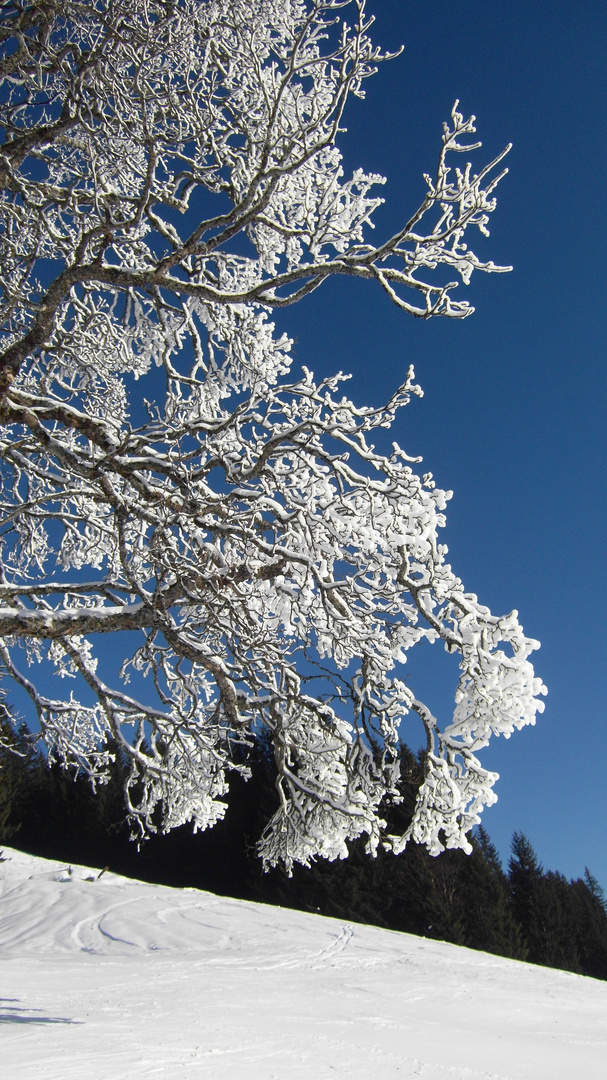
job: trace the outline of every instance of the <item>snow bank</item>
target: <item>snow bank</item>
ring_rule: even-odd
[[[145,1078],[192,1080],[322,1080],[339,1076],[351,1080],[448,1080],[561,1080],[603,1078],[607,1056],[607,984],[408,935],[188,890],[149,885],[95,870],[48,861],[6,849],[7,862],[0,864],[0,954],[2,961],[0,1012],[0,1059],[5,1080],[139,1080]]]

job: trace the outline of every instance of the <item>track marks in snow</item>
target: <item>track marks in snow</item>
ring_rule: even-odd
[[[350,924],[345,924],[340,930],[338,934],[330,935],[335,938],[332,943],[320,951],[312,965],[314,969],[326,966],[333,966],[335,960],[343,954],[352,939],[354,935],[354,929]]]
[[[112,945],[126,946],[134,949],[138,949],[138,943],[127,938],[112,933],[104,928],[104,923],[109,921],[119,909],[137,903],[140,897],[134,897],[108,907],[107,903],[93,918],[89,916],[77,922],[70,936],[76,948],[88,953],[97,954],[107,951],[107,944]]]
[[[329,932],[328,936],[332,939],[329,944],[314,952],[301,952],[295,955],[289,955],[267,962],[262,962],[259,966],[266,970],[291,969],[308,969],[315,970],[335,966],[336,961],[346,949],[354,934],[354,928],[348,924],[341,926],[338,932]]]

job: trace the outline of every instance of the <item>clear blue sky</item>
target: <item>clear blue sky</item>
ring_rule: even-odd
[[[412,361],[426,396],[405,409],[396,437],[411,454],[421,454],[441,487],[454,489],[445,536],[453,566],[467,587],[498,614],[517,608],[527,633],[543,642],[534,662],[549,691],[543,718],[508,741],[494,740],[482,762],[500,773],[497,805],[485,811],[484,823],[506,861],[513,829],[525,830],[545,867],[577,878],[587,864],[607,889],[606,809],[607,585],[605,294],[607,83],[607,12],[603,0],[434,0],[370,0],[369,9],[377,16],[374,38],[388,49],[404,43],[406,52],[367,83],[367,101],[350,103],[342,145],[348,166],[384,173],[386,205],[377,216],[377,238],[404,221],[423,196],[422,172],[434,170],[442,125],[457,97],[465,114],[475,113],[484,146],[475,159],[479,165],[512,140],[508,177],[501,183],[489,240],[475,250],[499,263],[515,265],[512,275],[474,275],[466,296],[478,309],[466,322],[414,320],[390,305],[378,288],[348,280],[332,282],[301,304],[280,314],[279,323],[297,339],[296,360],[324,374],[341,368],[355,375],[347,390],[358,401],[377,402],[387,397]],[[423,690],[442,716],[452,708],[453,677],[442,676],[443,658],[435,651],[424,657]]]

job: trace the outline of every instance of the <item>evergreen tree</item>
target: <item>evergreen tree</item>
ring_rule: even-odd
[[[586,866],[582,881],[595,900],[598,901],[598,905],[607,913],[607,902],[605,898],[605,894],[603,889],[600,885],[598,881]]]
[[[552,967],[582,973],[582,969],[578,948],[578,935],[576,931],[576,922],[572,904],[571,885],[565,876],[561,873],[549,871],[543,877],[540,883],[539,892],[541,908],[541,936],[542,952],[537,962]]]
[[[497,850],[483,826],[478,826],[472,839],[473,854],[465,863],[466,932],[464,944],[500,955],[523,960],[527,958],[528,949],[524,941],[520,925],[515,917],[510,904],[510,891],[507,877],[504,872]]]
[[[603,889],[586,867],[584,877],[570,883],[570,899],[572,910],[572,918],[581,973],[597,978],[607,979],[607,912]]]
[[[512,842],[512,856],[509,866],[512,912],[520,925],[529,950],[529,958],[532,962],[601,978],[607,978],[607,916],[602,888],[587,869],[584,878],[570,883],[561,873],[549,871],[545,874],[530,843],[523,833],[515,833]]]
[[[541,885],[543,869],[529,840],[522,832],[515,831],[511,844],[511,857],[509,861],[509,879],[511,894],[511,908],[513,916],[520,926],[528,949],[528,958],[533,962],[542,963],[544,951],[543,946]]]
[[[12,842],[21,829],[23,816],[27,806],[33,802],[39,789],[41,770],[41,760],[34,748],[25,725],[15,725],[6,704],[0,699],[0,843]]]

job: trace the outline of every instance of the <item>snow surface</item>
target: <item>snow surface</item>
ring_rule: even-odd
[[[607,1074],[607,984],[564,972],[545,969],[423,938],[190,890],[151,885],[96,870],[49,861],[4,848],[7,861],[0,864],[0,1073],[3,1080],[55,1080],[162,1078],[184,1080],[326,1080],[337,1076],[354,1080],[490,1080],[602,1078]]]

